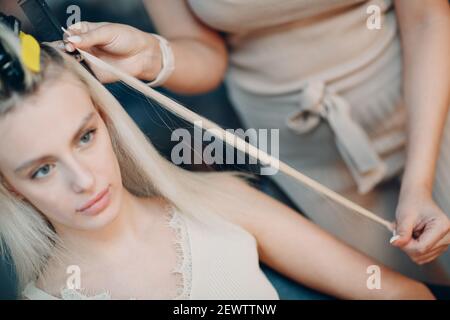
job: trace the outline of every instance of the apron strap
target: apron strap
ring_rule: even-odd
[[[289,128],[299,134],[304,134],[311,131],[318,126],[322,119],[327,121],[335,136],[337,148],[358,187],[359,193],[365,193],[369,191],[384,178],[386,167],[375,150],[373,145],[368,136],[358,123],[353,120],[350,113],[350,107],[347,101],[336,93],[329,92],[326,88],[324,83],[320,81],[313,81],[306,84],[301,92],[299,104],[300,110],[287,118],[286,123]]]

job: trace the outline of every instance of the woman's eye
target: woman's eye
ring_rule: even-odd
[[[92,129],[94,130],[90,130],[83,135],[80,139],[80,141],[82,144],[86,144],[90,142],[92,140],[93,136],[96,131],[96,129]]]
[[[32,178],[33,179],[37,179],[42,178],[46,176],[50,173],[52,166],[48,164],[41,167],[36,171],[33,173]]]

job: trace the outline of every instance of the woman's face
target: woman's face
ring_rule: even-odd
[[[104,122],[94,106],[87,90],[82,83],[69,74],[64,74],[60,80],[45,84],[40,91],[0,118],[0,170],[7,188],[22,197],[47,217],[55,227],[59,225],[82,230],[90,230],[102,227],[115,218],[121,206],[123,190],[118,162],[112,147],[109,135]]]

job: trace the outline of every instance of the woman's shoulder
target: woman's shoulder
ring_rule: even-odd
[[[243,228],[257,238],[258,232],[261,226],[270,223],[270,219],[260,219],[269,213],[282,212],[290,209],[283,204],[256,188],[249,180],[231,175],[227,175],[223,177],[223,182],[230,193],[223,200],[219,207],[219,212],[222,217],[230,222]]]
[[[60,292],[66,281],[67,274],[63,271],[61,266],[57,267],[55,263],[50,259],[45,268],[39,276],[35,279],[28,282],[23,289],[21,293],[22,299],[39,300],[52,300],[59,299]]]
[[[56,300],[60,299],[56,297],[37,287],[35,281],[30,281],[25,287],[22,292],[21,295],[21,299],[24,300]]]
[[[56,297],[60,295],[61,289],[65,286],[68,275],[62,266],[57,266],[54,262],[50,261],[47,265],[45,271],[34,281],[29,282],[27,286],[31,292],[35,292],[41,295],[44,293],[50,296]]]

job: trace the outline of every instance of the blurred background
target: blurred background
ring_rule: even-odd
[[[171,132],[177,128],[185,128],[193,132],[193,126],[166,111],[140,94],[120,84],[116,83],[107,86],[156,147],[166,158],[170,158],[171,149],[178,142],[171,142]],[[73,11],[67,9],[74,5],[80,7],[81,21],[99,22],[103,21],[127,24],[148,32],[156,32],[141,0],[77,0],[68,1],[62,0],[46,0],[61,24],[65,26]],[[187,107],[201,115],[215,122],[225,129],[230,129],[242,128],[227,98],[225,89],[222,85],[214,91],[207,94],[191,96],[183,96],[161,89],[160,91],[180,102]],[[330,298],[293,282],[264,265],[260,265],[279,293],[281,299],[328,299]],[[17,295],[13,269],[7,257],[1,257],[0,262],[0,299],[15,299]],[[6,14],[16,16],[22,21],[24,31],[33,34],[33,29],[15,0],[0,0],[0,11]],[[266,193],[294,208],[294,206],[277,186],[263,175],[255,182],[255,186]],[[258,172],[258,165],[216,165],[212,167],[204,164],[184,166],[187,170],[237,170]]]

